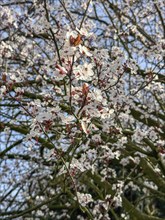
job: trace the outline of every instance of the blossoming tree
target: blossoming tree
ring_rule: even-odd
[[[164,220],[165,182],[165,79],[164,71],[165,57],[165,26],[163,14],[164,4],[162,0],[92,0],[0,0],[0,124],[0,219],[40,219],[44,220],[65,219],[95,219],[106,220],[110,219],[151,220]]]

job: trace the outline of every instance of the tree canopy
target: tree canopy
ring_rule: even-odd
[[[0,219],[51,220],[59,219],[63,220],[72,219],[84,220],[88,219],[101,220],[165,220],[165,71],[165,25],[163,13],[165,6],[162,0],[64,0],[0,0],[0,7]]]

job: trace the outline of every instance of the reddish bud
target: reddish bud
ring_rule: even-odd
[[[89,91],[89,86],[85,83],[84,82],[82,89],[83,96],[84,94],[86,97]]]

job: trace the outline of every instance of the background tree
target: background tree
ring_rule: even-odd
[[[164,210],[165,188],[165,123],[165,77],[164,73],[165,53],[165,26],[163,14],[164,4],[162,0],[121,0],[117,1],[105,0],[82,1],[78,0],[1,0],[0,13],[0,114],[0,177],[1,181],[0,192],[0,213],[1,219],[101,219],[160,220],[165,218]]]

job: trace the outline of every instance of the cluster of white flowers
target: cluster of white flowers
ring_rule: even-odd
[[[93,201],[92,196],[89,194],[85,194],[83,193],[77,192],[77,196],[80,204],[83,206],[85,206],[89,203]],[[76,197],[75,199],[77,199]]]

